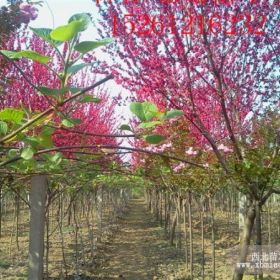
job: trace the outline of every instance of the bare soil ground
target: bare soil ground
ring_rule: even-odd
[[[163,230],[153,216],[147,209],[143,200],[139,199],[130,200],[129,211],[122,221],[120,221],[120,229],[111,241],[107,245],[103,256],[104,264],[100,269],[98,275],[98,279],[107,280],[115,279],[136,280],[188,280],[184,254],[184,246],[170,246],[168,241],[165,236]],[[217,232],[216,251],[216,280],[230,280],[232,277],[233,261],[227,258],[227,248],[234,246],[238,243],[238,229],[234,221],[231,222],[222,216],[217,218],[216,222],[221,230]],[[201,258],[201,250],[199,241],[200,229],[199,223],[195,223],[193,231],[195,236],[194,245],[194,280],[202,279],[200,262]],[[206,223],[205,254],[205,280],[212,280],[211,238],[209,225]],[[280,276],[273,276],[264,275],[264,280],[279,280]],[[251,280],[256,279],[253,275],[246,275],[243,280]]]
[[[121,222],[120,230],[113,239],[112,242],[107,245],[106,251],[104,256],[107,260],[104,266],[100,270],[99,275],[104,279],[113,279],[120,278],[128,280],[168,279],[162,274],[162,271],[166,271],[172,262],[179,264],[183,259],[181,254],[178,254],[176,248],[169,246],[167,241],[164,240],[163,231],[154,220],[151,214],[147,211],[143,200],[134,199],[130,203],[130,210],[125,218]]]
[[[79,256],[79,274],[77,274],[75,259],[75,247],[74,240],[75,236],[73,226],[68,227],[64,225],[63,229],[65,240],[65,248],[68,276],[63,275],[61,248],[59,235],[55,230],[50,242],[49,269],[49,280],[111,280],[115,279],[134,280],[187,280],[184,252],[184,245],[179,242],[180,238],[176,238],[176,246],[170,246],[163,230],[153,216],[147,209],[143,199],[134,199],[129,202],[127,210],[114,224],[110,222],[110,213],[104,214],[104,235],[102,243],[95,244],[93,259],[90,253],[90,240],[85,222],[81,219],[80,223]],[[7,215],[3,229],[3,235],[0,240],[0,280],[27,280],[28,234],[28,210],[22,210],[20,216],[18,249],[14,235],[13,213]],[[231,221],[217,210],[216,221],[218,228],[216,236],[216,280],[230,280],[232,273],[232,265],[225,255],[225,250],[237,244],[238,229],[236,220]],[[194,235],[194,280],[201,280],[201,261],[200,226],[196,211],[194,211],[194,225],[193,229]],[[212,280],[211,235],[210,227],[206,220],[205,227],[205,280]],[[280,280],[279,274],[273,277],[265,275],[265,280]],[[255,276],[246,276],[243,280],[253,280]],[[51,231],[56,227],[53,217]]]

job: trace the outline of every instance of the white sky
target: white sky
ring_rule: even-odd
[[[35,27],[46,27],[53,28],[67,23],[69,18],[74,14],[85,12],[97,15],[98,11],[96,9],[93,0],[44,0],[43,6],[39,10],[39,16],[35,21],[31,22],[30,26]],[[91,38],[89,39],[94,39],[98,38],[97,32],[95,30],[93,26],[86,31],[86,37]],[[52,25],[54,21],[54,26]]]

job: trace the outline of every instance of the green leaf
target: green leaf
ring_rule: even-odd
[[[81,70],[86,67],[92,66],[95,63],[81,63],[83,64],[73,65],[72,66],[68,68],[67,72],[69,75],[73,75],[80,71]]]
[[[151,144],[157,144],[165,140],[166,138],[164,136],[160,135],[146,135],[148,136],[144,136],[145,141]]]
[[[12,108],[6,108],[1,111],[0,112],[0,120],[4,121],[8,121],[16,124],[20,124],[23,118],[24,114],[25,113],[21,110]]]
[[[129,126],[130,125],[124,124],[120,126],[120,130],[132,131],[131,127]]]
[[[70,128],[74,126],[75,124],[69,120],[67,119],[63,119],[62,122],[62,124],[66,127]]]
[[[77,124],[81,124],[82,121],[80,119],[76,118],[72,118],[71,121],[72,123],[76,125]]]
[[[52,136],[53,131],[55,130],[49,127],[43,127],[39,136],[39,142],[41,146],[45,148],[49,148],[53,147]]]
[[[30,50],[26,50],[17,52],[15,51],[11,51],[1,50],[1,54],[2,53],[6,56],[11,59],[24,58],[30,59],[34,61],[36,61],[43,64],[47,64],[49,62],[50,58],[46,56],[40,54],[36,52]]]
[[[152,120],[152,118],[156,116],[158,112],[158,109],[156,105],[152,103],[148,102],[144,102],[142,103],[138,102],[134,102],[130,104],[130,108],[131,112],[135,114],[141,121],[148,121],[148,122]]]
[[[79,32],[83,31],[84,25],[85,24],[81,21],[77,20],[73,21],[72,20],[69,24],[62,26],[60,26],[53,30],[50,34],[51,38],[54,40],[61,41],[63,42],[72,40],[75,36],[76,37]]]
[[[49,160],[53,163],[57,165],[62,161],[62,154],[58,152],[59,153],[56,153],[48,158],[50,159]]]
[[[65,94],[68,90],[67,88],[59,89],[54,89],[46,87],[39,87],[40,92],[44,95],[50,96],[62,94]]]
[[[167,112],[166,113],[163,117],[163,119],[169,119],[182,116],[184,115],[184,112],[180,110],[171,110]]]
[[[40,135],[48,135],[48,136],[52,135],[52,134],[54,131],[54,129],[50,127],[46,126],[45,126],[43,127],[42,127]]]
[[[79,13],[77,14],[76,14],[72,16],[71,17],[68,22],[69,23],[73,22],[74,21],[79,21],[81,24],[81,31],[83,31],[87,29],[91,22],[91,19],[90,14],[86,13]]]
[[[13,158],[17,156],[17,150],[16,149],[12,149],[8,151],[8,156],[9,158]]]
[[[62,42],[58,41],[52,39],[50,33],[54,30],[47,28],[34,28],[30,27],[30,28],[37,36],[41,38],[45,41],[49,43],[53,46],[57,46],[56,47],[62,44]]]
[[[137,127],[145,129],[145,128],[149,128],[159,125],[157,124],[161,124],[161,122],[159,121],[153,121],[149,122],[146,122],[142,123]]]
[[[7,134],[8,130],[8,126],[6,122],[0,121],[0,134],[5,135]]]
[[[71,93],[71,94],[75,94],[83,90],[83,88],[70,87],[69,90]]]
[[[30,147],[26,147],[28,148],[24,148],[21,152],[21,157],[26,160],[29,160],[33,158],[34,154],[34,152],[32,148]]]
[[[158,109],[156,105],[152,103],[148,102],[144,102],[143,104],[142,102],[142,106],[146,121],[148,121],[148,122],[152,120],[157,114],[158,113]]]
[[[82,103],[92,102],[97,104],[101,102],[101,99],[99,98],[94,97],[90,95],[83,95],[80,100],[81,104]]]
[[[251,161],[247,159],[246,158],[243,162],[243,164],[246,169],[250,169],[252,165],[253,165]]]
[[[130,104],[130,111],[136,115],[141,121],[146,121],[146,119],[145,115],[143,111],[143,108],[142,103],[136,102],[134,102]]]
[[[114,39],[110,38],[109,38],[98,41],[85,41],[77,44],[74,48],[77,51],[83,54],[85,54],[99,47],[104,46],[108,44],[113,42]]]
[[[24,142],[29,144],[32,148],[37,148],[37,147],[39,143],[39,139],[36,137],[29,136],[24,138]]]

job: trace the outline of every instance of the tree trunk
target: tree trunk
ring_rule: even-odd
[[[164,196],[164,226],[165,232],[166,234],[167,226],[167,194],[165,191]]]
[[[20,199],[18,193],[16,193],[15,196],[15,200],[16,216],[16,230],[15,237],[17,249],[19,252],[19,224],[20,208]]]
[[[0,239],[2,235],[2,190],[3,186],[2,185],[3,179],[0,183]]]
[[[192,280],[193,278],[193,239],[192,222],[192,196],[190,191],[188,194],[188,209],[189,227],[189,235],[190,253],[190,274]]]
[[[261,248],[262,242],[262,234],[261,217],[261,207],[259,203],[257,201],[256,204],[256,237],[256,241],[257,249],[260,257],[261,255],[262,257],[262,252]],[[263,276],[262,269],[259,269],[258,273],[259,277],[259,280],[263,280]]]
[[[97,229],[98,227],[97,240],[99,242],[101,242],[102,236],[102,223],[103,203],[103,190],[102,186],[99,186],[97,192],[97,198],[96,196],[97,202]]]
[[[59,229],[60,239],[61,244],[62,262],[64,267],[65,275],[67,276],[68,273],[67,268],[66,258],[65,251],[65,245],[63,231],[63,206],[64,206],[62,194],[60,194],[59,197],[58,205],[57,220],[58,225]],[[61,270],[62,276],[63,274],[63,267]],[[72,207],[71,205],[70,207]]]
[[[178,217],[178,212],[176,208],[172,223],[170,235],[170,245],[173,246],[174,244],[175,231],[177,223]]]
[[[185,200],[184,199],[183,206],[183,215],[184,231],[185,247],[185,257],[186,269],[188,272],[188,248],[187,233],[186,216],[186,205],[187,201]]]
[[[162,228],[163,222],[163,193],[161,190],[160,195],[160,224]]]
[[[30,226],[29,249],[29,267],[28,280],[43,280],[43,267],[44,245],[44,236],[45,214],[45,208],[47,192],[47,188],[48,184],[46,176],[34,176],[31,180],[31,184],[30,203],[31,207]]]
[[[159,193],[157,190],[155,193],[155,212],[156,220],[159,221]]]
[[[46,253],[45,257],[46,267],[45,269],[46,279],[49,279],[49,248],[50,244],[49,240],[50,234],[49,236],[50,228],[50,222],[49,224],[50,216],[49,208],[50,206],[50,202],[48,201],[48,205],[46,216]],[[48,195],[48,200],[49,200],[50,199]]]
[[[247,199],[245,195],[241,193],[239,193],[239,241],[241,241],[243,235],[245,223],[247,208]]]
[[[178,247],[180,251],[182,248],[182,228],[181,209],[182,203],[181,194],[178,195],[177,204],[178,204],[177,209],[178,213],[177,215],[178,219],[177,217],[179,227],[178,228]]]
[[[168,213],[167,228],[167,232],[170,236],[171,229],[171,225],[172,209],[172,196],[173,195],[169,194],[168,199]]]
[[[216,271],[216,267],[215,250],[215,226],[214,211],[214,207],[212,198],[210,198],[209,201],[209,205],[211,220],[211,234],[212,252],[212,271],[213,269],[212,276],[212,280],[215,280],[216,276],[215,269]]]
[[[79,225],[77,219],[77,214],[78,216],[77,209],[77,200],[76,200],[73,205],[73,213],[75,228],[75,251],[74,256],[75,254],[75,272],[78,277],[79,275],[80,268],[79,263],[79,246],[78,241],[79,229]]]
[[[272,215],[271,210],[273,209],[272,205],[273,206],[271,203],[271,201],[268,201],[267,206],[268,226],[268,245],[271,245],[271,238],[272,234],[271,227],[271,217],[272,219],[271,215],[272,217],[271,213]]]
[[[247,212],[247,213],[244,225],[243,233],[241,237],[240,251],[238,263],[235,269],[233,277],[233,280],[243,280],[244,268],[242,268],[242,264],[246,263],[247,256],[248,252],[248,246],[250,245],[250,241],[252,236],[252,231],[256,215],[255,205],[251,202]],[[238,264],[241,264],[241,267],[238,267]]]
[[[201,242],[202,258],[202,280],[204,280],[205,276],[204,273],[205,275],[205,250],[204,233],[204,200],[202,201],[201,210]]]

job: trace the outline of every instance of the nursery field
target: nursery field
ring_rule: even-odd
[[[73,205],[69,205],[71,200],[64,197],[65,205],[59,208],[57,202],[48,209],[47,231],[45,238],[45,270],[44,279],[98,279],[102,280],[119,279],[140,280],[151,279],[180,280],[189,279],[190,259],[189,225],[184,223],[184,218],[181,216],[174,230],[174,239],[171,245],[171,227],[166,220],[166,214],[162,212],[165,207],[164,202],[161,209],[149,209],[148,201],[138,195],[124,201],[115,209],[111,200],[106,194],[103,201],[101,239],[98,239],[100,218],[94,205],[95,199],[89,202],[87,197],[79,198]],[[3,279],[12,280],[27,279],[29,226],[29,209],[23,202],[13,199],[4,203],[2,215],[2,223],[0,259],[0,274]],[[234,205],[230,208],[215,208],[215,280],[231,279],[233,267],[232,260],[227,260],[227,250],[238,245],[238,215]],[[193,200],[194,206],[192,210],[192,221],[193,278],[198,279],[213,279],[213,242],[210,217],[204,216],[204,228],[202,229],[201,218],[201,211]],[[277,208],[268,217],[263,226],[264,239],[275,244],[279,241],[280,226]],[[266,275],[264,279],[280,279],[277,275]],[[170,221],[175,215],[175,208],[173,204]],[[204,259],[204,277],[202,278],[202,263]],[[248,275],[243,278],[248,280],[254,277]],[[185,226],[187,230],[187,236],[185,240]],[[271,229],[271,224],[278,225]],[[202,246],[202,231],[203,229],[203,249]],[[186,261],[186,251],[188,256]]]

